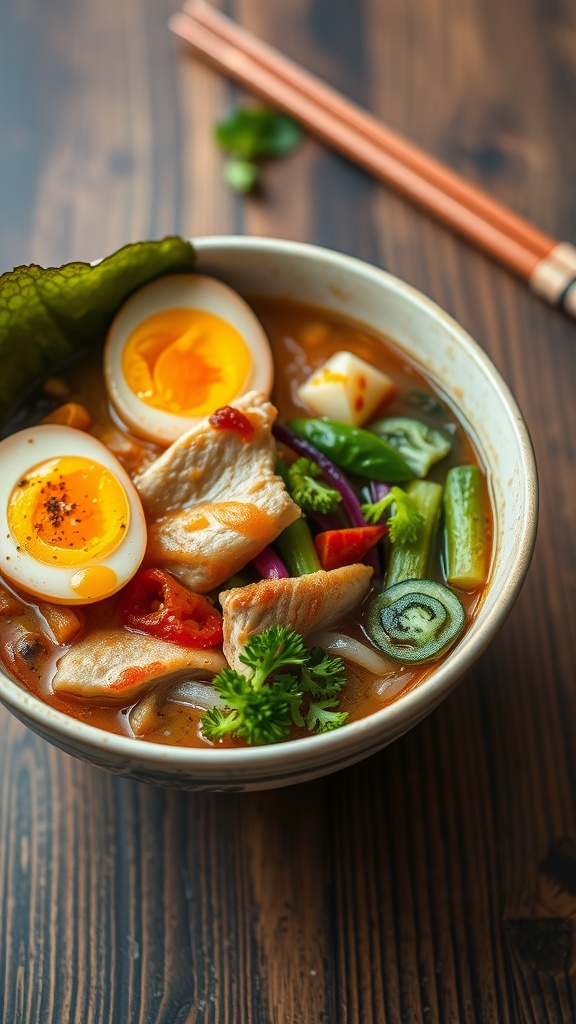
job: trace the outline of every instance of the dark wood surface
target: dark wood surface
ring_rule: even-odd
[[[0,1018],[3,1023],[109,1024],[211,1022],[215,1024],[509,1022],[576,1022],[576,691],[574,645],[576,602],[576,323],[540,303],[519,283],[361,172],[309,139],[295,156],[267,168],[263,198],[237,201],[220,182],[221,159],[210,139],[213,123],[239,96],[234,88],[191,58],[166,30],[171,0],[5,0],[0,10],[0,271],[31,260],[46,264],[99,257],[128,241],[171,233],[260,233],[321,242],[383,265],[433,297],[473,333],[509,381],[526,416],[536,448],[542,487],[541,525],[533,567],[512,616],[472,674],[431,717],[383,753],[326,780],[277,792],[241,795],[187,794],[152,789],[92,769],[39,740],[2,709],[0,716]],[[227,0],[230,13],[554,235],[576,241],[576,8],[567,0],[234,0]]]

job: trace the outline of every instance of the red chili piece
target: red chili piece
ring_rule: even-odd
[[[147,633],[161,639],[188,647],[204,649],[217,645],[222,642],[222,617],[206,598],[189,590],[176,581],[166,571],[156,568],[140,570],[123,591],[120,607],[120,614],[123,624],[133,629]]]
[[[315,536],[314,542],[321,565],[324,570],[329,570],[360,562],[364,556],[388,531],[388,526],[369,526],[336,530],[321,532]]]
[[[251,441],[254,435],[254,427],[246,416],[239,410],[231,406],[223,406],[215,411],[209,418],[209,422],[215,429],[226,430],[237,433],[244,441]]]

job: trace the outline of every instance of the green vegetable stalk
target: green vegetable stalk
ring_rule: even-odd
[[[277,538],[274,544],[291,577],[301,576],[321,570],[321,566],[306,518],[303,514],[299,519],[290,524]],[[283,478],[287,491],[292,495],[292,485],[290,477],[290,471],[282,459],[278,459],[276,465],[276,473]]]
[[[313,733],[326,732],[343,725],[348,713],[338,711],[338,694],[345,682],[345,670],[341,658],[332,658],[319,648],[307,649],[300,635],[285,626],[274,626],[249,639],[243,649],[240,660],[247,668],[243,673],[231,668],[222,669],[213,679],[213,685],[225,704],[224,709],[214,708],[204,714],[201,721],[205,736],[216,743],[227,736],[240,737],[253,746],[288,740],[293,723]]]
[[[18,267],[0,277],[0,415],[2,420],[25,388],[72,353],[103,341],[115,313],[132,292],[149,281],[166,274],[193,271],[195,255],[191,245],[178,236],[127,245],[94,266],[87,263],[70,263],[58,268],[44,269],[35,265]]]
[[[487,566],[482,476],[478,467],[469,465],[451,468],[447,475],[444,493],[445,550],[447,583],[464,590],[472,591],[483,585],[486,579]]]
[[[289,428],[299,437],[304,438],[341,468],[357,475],[386,483],[410,480],[413,475],[412,471],[405,460],[392,445],[366,430],[326,419],[294,419],[288,423]]]
[[[427,574],[431,551],[437,532],[441,509],[442,485],[428,481],[414,480],[407,486],[406,491],[416,509],[423,519],[420,531],[415,540],[405,540],[397,539],[391,543],[391,553],[386,575],[386,588],[406,579],[423,579]]]

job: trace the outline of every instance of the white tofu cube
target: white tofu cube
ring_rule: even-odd
[[[392,398],[396,389],[394,383],[390,377],[370,364],[347,351],[341,351],[336,353],[320,367],[311,376],[298,390],[299,398],[319,415],[355,426],[361,426],[369,420],[378,407]]]

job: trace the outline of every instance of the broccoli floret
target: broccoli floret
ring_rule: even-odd
[[[340,492],[322,482],[322,469],[313,461],[306,458],[299,458],[288,468],[288,475],[292,499],[305,511],[327,514],[335,511],[342,498]]]
[[[371,524],[378,524],[389,507],[393,504],[393,511],[387,521],[390,539],[393,542],[407,543],[415,541],[418,537],[424,525],[424,517],[414,504],[410,496],[403,489],[393,485],[387,495],[377,502],[362,505],[362,512],[367,522]]]

